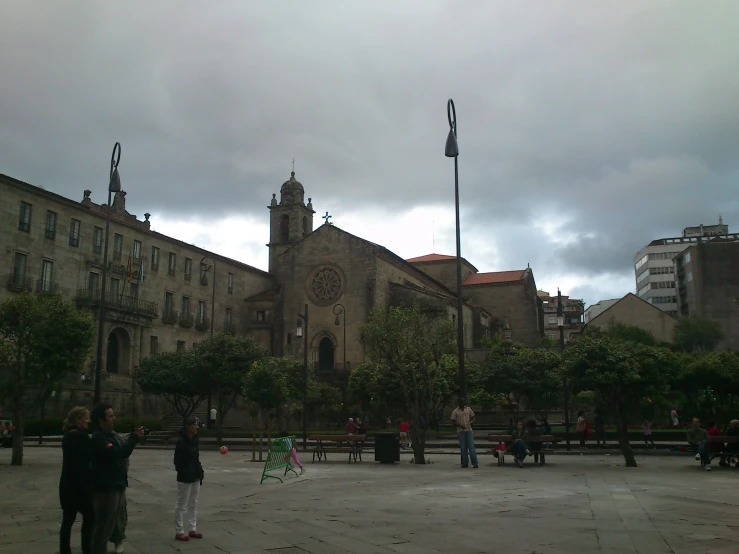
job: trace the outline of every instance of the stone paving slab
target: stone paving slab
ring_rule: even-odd
[[[354,465],[339,461],[306,464],[307,473],[301,477],[289,476],[282,484],[275,480],[259,484],[263,465],[250,462],[250,453],[233,452],[224,457],[214,452],[201,452],[207,476],[200,495],[198,522],[205,539],[183,543],[175,541],[172,521],[176,486],[170,451],[138,450],[131,459],[126,552],[130,554],[170,554],[178,552],[304,554],[340,554],[439,553],[472,554],[509,551],[533,554],[575,553],[739,553],[739,470],[716,467],[712,473],[702,472],[693,459],[651,456],[640,458],[641,468],[625,468],[618,456],[553,457],[547,466],[518,468],[511,464],[500,467],[485,457],[479,470],[458,468],[456,456],[433,456],[430,466],[414,466],[407,453],[400,464],[385,466],[368,460]],[[23,468],[9,467],[10,449],[0,450],[0,553],[5,554],[57,553],[60,516],[57,488],[62,455],[59,449],[27,448]],[[79,554],[79,525],[73,530],[73,552]]]

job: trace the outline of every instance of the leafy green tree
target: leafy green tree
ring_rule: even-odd
[[[225,418],[243,392],[244,379],[254,364],[267,356],[267,352],[250,336],[235,336],[229,333],[219,333],[200,342],[193,351],[201,370],[208,375],[212,402],[214,399],[217,407],[217,443],[221,444],[223,437],[222,425]]]
[[[651,332],[634,325],[630,325],[611,320],[605,329],[601,330],[597,328],[588,329],[587,335],[592,337],[601,336],[615,340],[625,342],[631,342],[651,346],[656,346],[656,340]]]
[[[245,397],[256,407],[255,414],[259,429],[259,459],[262,460],[262,430],[278,412],[288,399],[290,392],[288,385],[288,381],[285,371],[286,358],[265,357],[255,363],[245,378],[242,391]]]
[[[142,361],[136,375],[136,381],[144,393],[162,396],[182,417],[183,421],[207,399],[210,380],[207,372],[199,362],[194,350],[179,350],[172,352],[161,352],[150,356]]]
[[[78,312],[73,304],[56,295],[45,295],[22,293],[0,303],[0,401],[11,410],[15,427],[11,464],[21,466],[23,459],[24,420],[26,416],[44,403],[65,377],[80,370],[90,350],[94,333],[94,326],[89,316]]]
[[[563,358],[564,368],[569,377],[573,393],[577,394],[588,391],[594,395],[598,404],[605,406],[616,422],[619,443],[627,466],[632,468],[637,466],[628,438],[628,426],[631,414],[636,413],[644,399],[660,397],[669,393],[669,385],[672,375],[679,370],[677,357],[668,349],[648,346],[631,342],[618,341],[610,338],[586,338],[573,343],[565,352]]]
[[[456,350],[455,326],[451,320],[427,317],[416,304],[412,308],[384,307],[373,310],[369,322],[362,327],[362,334],[373,373],[371,394],[379,403],[395,409],[409,420],[415,463],[425,464],[426,425],[418,425],[422,416],[425,423],[430,421],[444,396],[448,397],[454,379],[448,374],[458,369],[445,359],[446,355],[453,356]]]
[[[685,352],[693,352],[706,353],[714,351],[724,337],[722,327],[718,321],[706,318],[702,318],[695,316],[678,318],[673,334],[673,341],[676,348]]]
[[[700,417],[704,422],[713,419],[723,423],[733,418],[738,403],[739,393],[739,356],[733,352],[712,352],[704,355],[696,354],[686,354],[682,357],[683,371],[675,381],[675,387],[685,395],[685,407],[691,415]]]
[[[540,419],[561,404],[562,378],[560,370],[560,357],[559,353],[541,349],[520,348],[507,355],[499,353],[491,356],[482,367],[481,385],[484,392],[492,398],[496,399],[506,409],[510,412],[515,421],[519,421],[522,408],[535,412]]]

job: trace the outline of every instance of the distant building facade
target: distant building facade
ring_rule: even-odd
[[[636,295],[672,316],[678,316],[677,292],[673,258],[691,245],[710,237],[723,236],[730,236],[728,227],[719,217],[719,225],[688,227],[684,229],[681,237],[665,238],[654,240],[639,251],[634,258],[635,282]]]
[[[143,221],[125,210],[126,192],[116,193],[111,212],[104,331],[103,374],[130,375],[145,357],[156,352],[190,348],[209,334],[211,328],[213,267],[201,278],[200,262],[205,256],[207,266],[215,266],[215,305],[213,327],[215,332],[251,333],[265,348],[272,348],[272,329],[264,324],[272,317],[268,307],[263,314],[247,312],[245,299],[274,288],[274,278],[266,272],[153,231],[148,212]],[[4,282],[0,290],[0,301],[19,291],[62,294],[98,321],[107,205],[93,204],[90,191],[85,190],[83,200],[78,202],[0,174],[0,238],[4,246],[0,269]],[[96,363],[94,345],[84,369],[90,376]]]
[[[561,297],[564,321],[564,338],[566,343],[570,342],[571,338],[576,335],[581,335],[584,324],[583,320],[584,304],[582,300],[576,299],[571,299],[569,296],[563,295]],[[558,342],[560,337],[557,318],[558,308],[558,296],[551,296],[547,291],[538,291],[538,296],[542,303],[544,330],[545,335],[550,339]]]
[[[719,346],[719,350],[739,350],[739,236],[734,237],[730,236],[721,236],[692,245],[675,257],[674,264],[678,285],[678,305],[680,316],[694,316],[713,319],[721,324],[725,337]]]

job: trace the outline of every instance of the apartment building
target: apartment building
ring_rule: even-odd
[[[561,297],[564,320],[564,333],[565,343],[570,342],[572,336],[581,334],[584,324],[583,320],[584,308],[584,301],[577,299],[571,299],[569,296],[563,295]],[[558,295],[551,296],[548,292],[539,290],[537,294],[542,303],[542,307],[544,318],[544,330],[545,336],[552,340],[559,341],[559,328],[557,319],[558,309]]]
[[[671,316],[678,316],[678,309],[675,270],[673,259],[684,250],[690,246],[708,238],[729,235],[728,225],[724,225],[720,217],[719,224],[706,226],[686,227],[683,231],[681,237],[665,238],[654,240],[640,250],[634,257],[635,283],[635,290],[638,297],[654,305]]]

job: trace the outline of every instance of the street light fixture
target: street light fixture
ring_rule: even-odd
[[[335,325],[338,326],[342,323],[339,316],[343,314],[343,371],[346,372],[346,319],[345,308],[343,304],[337,303],[333,308],[333,312],[336,316],[335,321]]]
[[[465,378],[464,335],[464,321],[462,291],[462,273],[460,227],[460,213],[458,171],[458,161],[459,151],[457,139],[456,112],[453,100],[449,99],[447,105],[448,122],[450,127],[445,148],[445,157],[454,157],[455,181],[455,203],[456,225],[456,271],[457,319],[457,337],[459,380],[459,398],[464,402],[466,393]]]
[[[106,215],[105,240],[102,271],[101,276],[102,284],[101,282],[97,344],[95,366],[94,397],[94,404],[99,404],[101,397],[101,381],[104,327],[105,311],[105,301],[109,243],[109,236],[111,212],[111,199],[113,193],[117,193],[121,191],[121,186],[120,177],[117,169],[120,161],[121,151],[121,144],[117,141],[114,146],[111,158]]]
[[[308,324],[309,320],[308,315],[308,305],[306,302],[303,314],[297,314],[298,318],[297,321],[296,336],[304,339],[304,379],[303,388],[302,411],[303,419],[302,423],[303,439],[303,452],[307,451],[307,432],[308,426],[307,421],[307,400],[308,378]]]
[[[563,377],[564,407],[565,413],[566,445],[566,450],[570,452],[570,431],[569,408],[569,389],[566,373]],[[561,294],[561,292],[558,287],[557,319],[557,324],[559,328],[559,332],[560,352],[563,353],[565,345],[564,334],[564,318]]]
[[[200,262],[200,278],[201,286],[208,286],[207,274],[212,266],[213,272],[213,276],[211,300],[210,336],[213,337],[214,331],[214,315],[215,303],[216,281],[216,261],[210,256],[204,256]],[[209,391],[207,407],[208,421],[211,420],[210,415],[212,407],[212,391],[209,387]],[[205,260],[210,260],[213,264],[206,267]],[[182,314],[186,316],[190,314]]]

